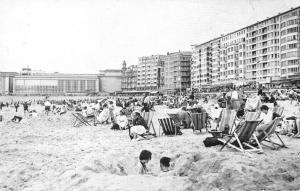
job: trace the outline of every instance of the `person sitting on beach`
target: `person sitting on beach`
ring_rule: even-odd
[[[191,118],[187,111],[186,107],[182,107],[178,113],[178,115],[177,113],[179,119],[183,125],[185,129],[186,128],[190,128],[191,122]]]
[[[131,140],[141,140],[147,138],[144,136],[150,135],[149,131],[148,130],[147,125],[143,118],[142,117],[139,112],[138,113],[137,111],[132,114],[133,120],[133,126],[131,127],[129,127],[129,136]]]
[[[139,174],[149,174],[150,172],[146,165],[147,165],[147,164],[151,159],[152,153],[150,151],[146,150],[142,150],[139,156],[140,164],[141,165],[139,169]]]
[[[262,105],[261,108],[261,113],[259,119],[259,121],[262,121],[256,129],[256,131],[260,132],[266,129],[272,121],[272,115],[269,115],[268,110],[269,112],[269,107],[265,105]]]
[[[116,122],[119,126],[119,128],[123,130],[127,128],[128,124],[128,120],[125,114],[125,111],[123,110],[121,110],[120,113],[121,114],[116,117]]]
[[[97,118],[97,119],[99,122],[100,123],[105,123],[103,122],[107,123],[111,122],[110,117],[110,112],[107,104],[106,103],[103,105],[103,109],[102,111]]]
[[[170,169],[170,164],[171,158],[167,157],[162,157],[160,160],[160,168],[162,172],[168,172]]]
[[[47,115],[48,115],[48,114],[50,111],[51,104],[47,99],[47,102],[46,100],[44,104],[45,108],[45,111]]]

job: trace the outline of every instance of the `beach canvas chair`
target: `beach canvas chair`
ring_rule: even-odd
[[[226,136],[222,138],[218,138],[218,140],[225,144],[220,149],[222,152],[223,148],[227,146],[237,150],[244,153],[255,152],[259,153],[263,153],[262,147],[261,147],[260,143],[254,133],[256,128],[259,124],[262,121],[246,121],[245,123],[238,128],[235,129],[231,134],[227,135]],[[258,148],[255,147],[249,144],[250,138],[254,138],[253,139],[257,145]],[[226,141],[225,137],[228,139]]]
[[[218,130],[222,132],[225,132],[226,131],[226,127],[229,128],[228,131],[229,129],[228,133],[231,133],[231,131],[234,125],[236,118],[236,114],[238,113],[234,110],[227,109],[223,109],[222,114],[221,112],[221,117],[220,121],[218,125]]]
[[[193,132],[194,134],[197,130],[201,132],[201,129],[205,128],[207,133],[208,129],[208,114],[205,112],[201,112],[203,113],[193,113],[189,114],[191,115],[193,130]]]
[[[279,115],[280,116],[282,116],[284,109],[284,107],[276,107],[275,109],[274,107],[273,113],[275,113]]]
[[[180,135],[182,134],[178,128],[179,127],[176,127],[172,119],[170,118],[160,118],[162,119],[158,119],[160,125],[162,129],[164,135],[170,136],[175,135]]]
[[[277,149],[283,147],[287,148],[283,141],[282,140],[279,135],[276,131],[276,128],[280,122],[283,118],[282,117],[278,117],[274,119],[265,130],[262,131],[257,137],[258,141],[265,146],[269,147],[273,149]],[[271,136],[275,134],[280,143],[276,143],[276,142],[272,140]],[[272,144],[270,145],[272,146],[264,144],[263,142],[267,142]]]
[[[72,113],[72,114],[75,118],[75,120],[73,124],[73,127],[78,127],[82,125],[89,126],[91,126],[90,122],[85,118],[87,117],[85,117],[80,113]]]
[[[259,120],[261,112],[259,109],[258,111],[252,112],[247,112],[245,115],[245,120],[248,121],[255,121]]]
[[[297,131],[297,133],[292,137],[296,138],[300,138],[300,119],[296,119],[295,124]]]
[[[152,126],[153,134],[156,135],[156,133],[153,122],[154,111],[150,110],[149,112],[144,112],[144,113],[143,117],[145,121],[147,124],[147,126],[149,129],[150,130]]]

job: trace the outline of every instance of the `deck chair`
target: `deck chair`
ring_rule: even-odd
[[[282,140],[279,135],[276,131],[276,128],[280,122],[283,118],[281,117],[276,117],[268,126],[268,127],[257,136],[258,141],[263,145],[269,147],[273,149],[277,149],[281,147],[283,148],[283,147],[287,148],[283,141]],[[272,140],[271,137],[274,133],[279,140],[280,142],[281,143],[277,143]],[[265,144],[262,142],[266,142],[271,143],[271,146]]]
[[[256,128],[259,124],[262,121],[246,121],[245,123],[238,128],[237,128],[229,135],[224,136],[228,138],[227,140],[223,138],[218,138],[218,140],[225,144],[221,147],[220,151],[222,151],[225,146],[228,146],[244,153],[248,152],[252,152],[263,153],[262,147],[261,147],[260,143],[254,133]],[[253,139],[257,145],[258,148],[255,147],[249,144],[250,138],[254,138]]]
[[[181,131],[176,127],[172,119],[170,118],[160,118],[162,119],[158,119],[160,125],[162,129],[164,135],[170,136],[175,135],[182,135]]]
[[[229,134],[233,132],[235,126],[236,116],[237,112],[234,110],[227,109],[223,109],[220,115],[220,121],[217,126],[217,130],[213,130],[209,131],[214,137],[218,137],[218,138],[222,137],[227,134]]]
[[[261,112],[259,109],[258,111],[252,112],[247,112],[245,115],[245,120],[248,121],[254,121],[259,120]]]
[[[193,133],[195,133],[198,129],[201,133],[201,129],[205,128],[207,133],[208,131],[208,114],[205,112],[201,112],[203,113],[193,113],[189,114],[191,115],[193,130]]]
[[[276,107],[275,109],[274,107],[273,113],[275,113],[279,115],[280,116],[282,116],[284,109],[284,107]]]
[[[296,138],[300,138],[300,119],[296,119],[295,124],[297,131],[297,133],[292,137]]]
[[[154,111],[150,110],[149,112],[144,112],[144,113],[143,117],[147,124],[147,126],[149,129],[150,130],[151,128],[151,126],[154,134],[155,136],[156,134],[156,133],[153,122]]]
[[[85,117],[80,113],[72,113],[72,114],[75,118],[75,120],[73,124],[73,127],[78,127],[82,125],[89,126],[91,126],[90,122],[88,121],[86,117]]]

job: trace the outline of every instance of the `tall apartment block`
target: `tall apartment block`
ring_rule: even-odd
[[[163,90],[167,92],[183,92],[188,88],[190,88],[190,71],[191,57],[192,53],[190,52],[184,52],[178,51],[180,52],[168,53],[167,54],[167,55],[163,57],[163,66],[161,71],[162,81],[162,90]]]
[[[216,85],[233,84],[238,85],[242,83],[252,81],[252,82],[267,83],[278,80],[296,78],[300,78],[300,7],[296,8],[266,19],[241,29],[219,37],[202,44],[192,46],[193,53],[192,54],[191,74],[192,88],[204,87],[208,85]]]
[[[139,60],[137,68],[137,90],[145,91],[150,90],[159,90],[161,87],[161,70],[163,62],[163,55],[150,55],[152,56],[147,56],[139,57]]]

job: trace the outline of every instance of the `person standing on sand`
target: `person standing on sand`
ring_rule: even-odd
[[[23,103],[24,115],[26,112],[29,113],[29,109],[28,111],[29,106],[27,102],[26,101]]]
[[[14,105],[16,113],[17,111],[18,113],[19,103],[19,102],[15,102]]]

